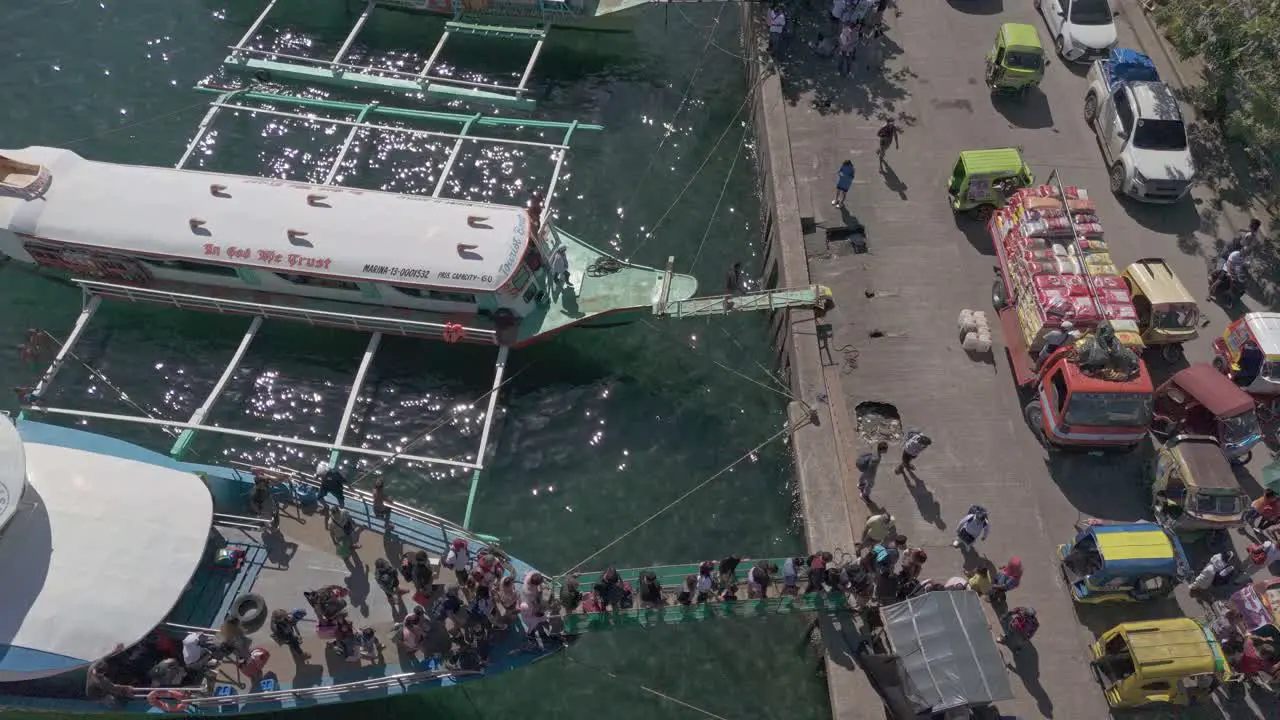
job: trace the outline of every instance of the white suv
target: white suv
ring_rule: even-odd
[[[1107,0],[1034,0],[1035,7],[1042,15],[1054,40],[1055,48],[1062,57],[1071,62],[1089,62],[1107,56],[1118,40],[1114,19],[1116,15]]]

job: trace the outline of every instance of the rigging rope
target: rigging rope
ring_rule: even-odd
[[[76,139],[56,143],[55,146],[63,146],[72,145],[87,141],[96,139],[138,126],[164,119],[184,113],[196,108],[209,107],[209,100],[202,100],[201,102],[148,118],[135,121]]]
[[[694,268],[703,250],[710,233],[727,190],[728,185],[732,179],[734,170],[743,150],[749,130],[744,126],[740,141],[739,146],[727,173],[719,195],[716,202],[697,250],[690,264],[690,272]]]
[[[586,273],[588,277],[600,277],[613,274],[623,269],[624,265],[622,262],[610,257],[599,257],[586,268]]]
[[[808,423],[807,417],[794,424],[789,423],[783,428],[721,469],[704,481],[684,493],[679,497],[577,563],[556,576],[556,578],[564,577],[577,570],[585,564],[616,545],[706,486],[754,455],[767,445],[780,437],[793,433]]]
[[[650,159],[644,170],[634,184],[632,192],[622,206],[622,211],[615,227],[614,236],[618,236],[626,217],[626,212],[634,201],[655,164],[661,151],[670,137],[674,134],[675,123],[686,104],[697,79],[703,68],[714,37],[714,30],[720,22],[720,17],[728,3],[724,3],[720,7],[710,30],[707,35],[707,40],[701,52],[697,65],[691,74],[688,82],[671,120],[666,125],[666,129],[657,146],[650,155]]]
[[[149,419],[159,419],[151,412],[145,409],[132,399],[100,371],[69,349],[65,356],[74,360],[82,366],[96,379],[116,394],[119,399]],[[38,332],[52,341],[61,349],[65,345],[51,333],[40,328]],[[178,437],[181,433],[173,427],[159,426],[162,431],[174,437]],[[41,398],[30,398],[38,403]]]
[[[658,228],[679,203],[710,160],[729,132],[737,122],[743,111],[754,98],[757,90],[763,82],[769,75],[762,72],[755,83],[750,87],[738,109],[701,163],[662,215],[654,225],[646,234],[639,245],[629,254],[628,259],[632,257],[651,239],[655,236]]]
[[[388,465],[394,462],[402,455],[414,448],[432,434],[450,422],[452,418],[442,421],[421,433],[413,440],[389,457],[382,458],[366,471],[350,483],[351,488],[355,486]],[[501,383],[487,391],[470,403],[474,405],[484,400],[489,396],[497,392],[536,364],[536,362],[525,366],[512,375],[505,377]],[[476,462],[481,463],[483,459],[478,457]]]
[[[721,716],[677,698],[639,683],[635,683],[636,688],[659,698],[676,704],[691,710],[713,720],[728,720]],[[611,679],[624,683],[632,682],[609,669],[580,661],[570,655],[567,650],[562,654],[568,661],[596,671]]]
[[[740,371],[730,367],[717,360],[713,360],[714,363],[748,381],[770,391],[780,394],[788,399],[799,403],[805,408],[806,412],[812,412],[812,408],[802,399],[792,394],[786,386],[771,372],[757,360],[753,360],[754,364],[778,387],[771,386],[753,378]],[[750,354],[729,332],[720,326],[721,331],[746,355]],[[665,333],[668,331],[641,317],[642,322],[657,332]],[[678,343],[686,345],[688,343]]]

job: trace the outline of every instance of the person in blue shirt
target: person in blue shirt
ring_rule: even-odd
[[[836,179],[836,189],[835,196],[831,204],[838,207],[845,203],[847,193],[850,188],[854,178],[855,172],[853,164],[851,160],[845,160],[838,171]]]

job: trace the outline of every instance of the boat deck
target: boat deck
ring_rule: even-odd
[[[236,698],[251,693],[273,693],[266,698],[254,698],[255,707],[265,700],[283,709],[301,702],[307,690],[352,683],[352,693],[361,693],[363,683],[410,674],[439,672],[442,685],[454,682],[443,662],[454,649],[448,633],[463,617],[433,623],[425,644],[415,653],[392,643],[393,628],[413,608],[412,585],[402,581],[404,605],[393,605],[372,579],[375,559],[385,557],[396,567],[403,553],[427,550],[436,566],[445,549],[444,539],[410,518],[393,513],[390,533],[365,504],[348,496],[347,507],[358,527],[354,551],[346,560],[339,557],[319,508],[282,503],[279,527],[260,530],[225,524],[214,527],[208,551],[209,561],[221,547],[244,549],[244,560],[237,569],[221,569],[209,563],[197,573],[187,594],[169,618],[168,630],[177,636],[192,628],[217,628],[237,598],[248,592],[261,597],[268,608],[263,621],[246,625],[247,649],[262,648],[271,653],[260,677],[250,678],[229,660],[217,667],[211,683],[212,697],[191,703],[200,707],[240,703]],[[348,590],[347,615],[358,632],[370,627],[381,646],[374,657],[342,656],[332,649],[327,638],[318,636],[315,613],[301,593],[334,584]],[[268,616],[275,609],[304,609],[308,615],[298,623],[304,655],[297,655],[271,638]],[[492,665],[524,664],[541,653],[525,653],[524,635],[517,624],[510,629],[493,633]],[[453,572],[437,573],[431,601],[456,584]],[[398,686],[377,688],[381,694]],[[528,571],[517,561],[517,572]]]
[[[550,229],[551,245],[563,245],[566,249],[570,276],[569,287],[551,291],[548,302],[526,317],[521,326],[520,337],[532,337],[581,323],[592,324],[594,316],[605,322],[610,315],[619,315],[628,311],[648,316],[659,294],[664,275],[662,270],[617,260],[553,225]],[[697,288],[697,280],[689,275],[673,274],[668,295],[673,300],[683,300],[693,296]]]
[[[321,513],[300,511],[295,505],[283,508],[278,531],[217,527],[211,550],[221,545],[246,549],[246,559],[238,574],[244,581],[218,584],[219,568],[204,569],[192,590],[193,612],[187,621],[174,614],[172,622],[216,628],[240,593],[251,591],[265,600],[268,610],[304,608],[308,614],[299,624],[303,650],[310,658],[297,657],[271,639],[268,622],[248,633],[251,647],[267,648],[272,654],[262,674],[282,687],[302,688],[364,680],[390,673],[426,670],[424,659],[390,647],[374,662],[343,658],[327,647],[328,640],[317,635],[314,611],[309,607],[301,592],[336,584],[349,590],[348,614],[356,629],[372,628],[379,639],[388,643],[394,624],[404,617],[405,609],[392,607],[384,593],[371,580],[374,559],[388,556],[396,565],[401,554],[422,549],[395,536],[365,530],[357,535],[358,548],[345,560],[338,558]],[[446,635],[435,632],[427,656],[449,651]],[[226,588],[223,593],[201,592],[201,579],[209,586]],[[235,678],[234,664],[223,664]],[[242,679],[238,690],[249,689]],[[225,672],[219,680],[226,683]]]

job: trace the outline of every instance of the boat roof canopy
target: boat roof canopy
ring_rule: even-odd
[[[162,622],[181,597],[203,557],[213,517],[212,497],[204,483],[194,474],[143,462],[34,441],[19,430],[24,442],[29,498],[0,537],[0,584],[6,591],[0,610],[0,683],[54,676],[83,667],[114,652],[117,645],[132,646]],[[11,419],[0,418],[6,438],[14,431]],[[8,444],[1,451],[12,454],[14,448]]]
[[[1254,402],[1246,392],[1225,376],[1207,363],[1197,363],[1176,373],[1169,381],[1182,389],[1214,416],[1222,418],[1236,416],[1254,409]]]
[[[143,255],[248,267],[277,272],[483,292],[497,291],[515,270],[528,242],[529,224],[525,208],[215,173],[92,162],[64,149],[34,147],[2,154],[49,167],[53,182],[41,201],[0,198],[0,227],[31,237]]]

